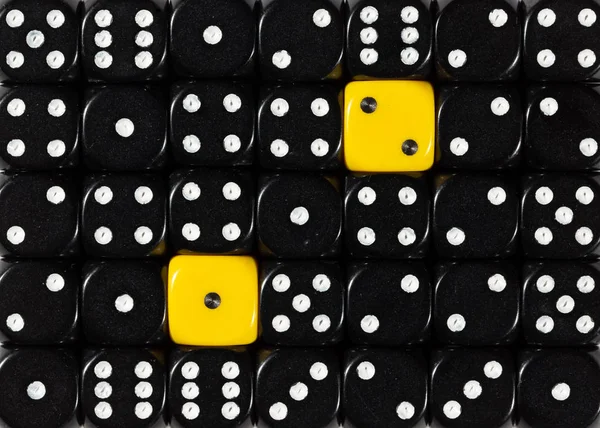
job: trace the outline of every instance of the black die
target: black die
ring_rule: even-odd
[[[516,80],[520,72],[521,56],[521,17],[519,0],[438,0],[438,9],[435,26],[435,46],[437,75],[443,79],[458,81],[499,81]]]
[[[600,192],[600,177],[595,175],[532,175],[524,177],[521,213],[521,241],[524,253],[529,257],[534,258],[571,259],[597,256],[600,252],[600,219],[597,214],[600,209],[600,199],[594,195]]]
[[[5,169],[48,170],[76,166],[79,161],[79,118],[80,112],[79,97],[76,91],[65,87],[33,86],[14,86],[12,87],[0,87],[0,113],[3,125],[0,129],[0,153],[1,163]]]
[[[264,79],[271,80],[316,81],[326,79],[336,79],[342,76],[342,61],[344,46],[344,20],[341,0],[306,0],[299,2],[295,0],[259,0],[261,7],[258,36],[258,46],[260,70]]]
[[[596,86],[578,85],[558,85],[532,86],[527,92],[526,136],[524,150],[528,166],[535,169],[560,171],[595,170],[600,169],[600,154],[598,150],[598,141],[600,141],[600,120],[594,112],[600,109],[600,88]]]
[[[406,428],[425,425],[425,414],[428,397],[428,364],[422,351],[416,350],[409,351],[359,348],[347,351],[343,371],[343,403],[345,420],[344,427],[353,428],[387,428],[391,427]]]
[[[166,287],[163,277],[167,269],[160,262],[148,261],[93,261],[84,265],[82,274],[83,278],[81,315],[82,319],[83,333],[88,343],[107,345],[136,345],[157,344],[162,342],[167,338],[166,325]]]
[[[442,257],[455,258],[486,258],[513,255],[517,246],[519,205],[517,183],[509,177],[497,175],[464,175],[444,175],[436,177],[433,216],[433,240],[438,255]]]
[[[431,279],[424,264],[420,263],[386,262],[371,262],[367,263],[353,264],[348,268],[347,305],[346,316],[349,340],[354,343],[386,346],[390,347],[424,342],[429,338],[432,313]]]
[[[431,396],[430,409],[432,421],[431,426],[438,428],[488,427],[498,428],[511,425],[515,418],[516,380],[514,357],[509,351],[502,349],[466,349],[447,349],[436,351],[432,354],[431,383]]]
[[[259,189],[257,222],[259,240],[263,254],[284,258],[312,258],[338,255],[340,251],[342,220],[342,203],[337,180],[328,177],[296,174],[276,174],[263,176],[259,180]]]
[[[407,258],[421,258],[428,252],[430,232],[429,226],[431,206],[429,186],[424,176],[420,175],[350,175],[346,178],[345,201],[345,239],[347,251],[354,257]]]
[[[170,60],[175,72],[181,76],[204,77],[221,77],[248,75],[253,73],[256,60],[257,16],[258,3],[253,0],[172,0],[173,9],[170,24]]]
[[[170,127],[171,151],[177,163],[185,165],[204,165],[208,166],[229,165],[248,165],[253,163],[254,158],[255,118],[256,113],[253,89],[251,85],[231,82],[181,82],[173,85],[171,90]]]
[[[349,72],[352,76],[360,78],[427,78],[432,68],[432,50],[433,36],[432,9],[433,2],[429,0],[348,0],[347,5],[346,57]]]
[[[265,343],[276,345],[309,346],[321,346],[334,344],[342,339],[344,332],[344,295],[342,271],[338,264],[326,262],[267,262],[262,265],[260,301],[260,317],[262,338]]]
[[[138,257],[162,255],[165,251],[166,219],[166,191],[164,182],[160,176],[150,175],[126,175],[112,174],[110,175],[92,175],[85,178],[84,187],[82,224],[83,246],[88,255],[98,257]]]
[[[17,428],[46,427],[59,428],[74,428],[80,426],[78,419],[79,387],[79,363],[74,353],[63,349],[39,348],[20,348],[14,349],[0,348],[0,378],[2,378],[2,387],[0,391],[0,424],[6,427]]]
[[[169,381],[168,400],[171,418],[171,426],[175,428],[194,428],[200,426],[215,428],[232,428],[249,423],[254,400],[253,385],[253,361],[251,355],[243,349],[191,349],[177,348],[171,354],[169,360]]]
[[[82,404],[81,408],[85,426],[108,428],[149,428],[166,424],[163,412],[165,401],[165,388],[166,378],[163,355],[143,348],[119,348],[115,349],[86,349],[83,353],[82,384]]]
[[[551,262],[529,263],[524,266],[524,273],[522,323],[525,341],[530,344],[556,346],[575,346],[595,344],[600,340],[600,326],[597,315],[600,310],[600,298],[595,283],[600,284],[600,271],[597,262],[573,262]]]
[[[600,3],[596,0],[575,0],[567,2],[559,0],[524,0],[525,23],[523,64],[526,76],[531,80],[542,81],[550,80],[555,81],[571,81],[596,80],[600,75],[600,62],[596,57],[600,51],[600,26],[596,24],[597,17],[600,13]]]
[[[277,349],[272,351],[263,351],[259,353],[258,369],[256,384],[256,408],[259,428],[283,428],[329,427],[338,422],[341,383],[340,364],[336,353],[330,350],[316,349]]]
[[[87,167],[94,170],[135,171],[162,168],[166,162],[167,128],[167,110],[165,97],[159,90],[148,87],[101,86],[87,90],[83,118],[83,159]]]
[[[82,25],[82,68],[88,80],[108,82],[129,82],[163,78],[166,74],[168,18],[170,9],[168,0],[129,0],[125,2],[117,2],[109,0],[89,0],[84,2],[84,13]]]
[[[61,82],[74,80],[79,74],[79,12],[81,3],[77,0],[46,0],[41,3],[37,0],[3,0],[0,6],[0,80],[6,81],[40,83]]]
[[[0,246],[4,254],[26,257],[53,257],[74,255],[79,252],[79,229],[80,191],[72,177],[63,175],[20,174],[9,177],[3,176],[4,183],[0,188]]]
[[[79,322],[79,304],[80,272],[75,264],[64,262],[52,262],[20,261],[18,262],[4,262],[0,276],[0,321],[0,336],[3,342],[22,344],[45,344],[43,345],[69,343],[77,338]]]
[[[170,176],[169,215],[169,225],[171,244],[175,251],[214,254],[228,253],[243,254],[251,252],[254,246],[255,224],[254,220],[255,200],[253,175],[249,172],[237,170],[218,170],[197,169],[177,171]]]
[[[436,268],[436,282],[434,300],[434,321],[436,336],[439,342],[446,344],[469,346],[486,346],[512,343],[517,337],[519,321],[520,290],[519,270],[513,262],[504,261],[500,262],[456,263],[441,263]]]
[[[519,163],[523,134],[523,111],[521,97],[517,87],[506,85],[462,85],[458,86],[445,86],[441,88],[438,96],[437,133],[438,152],[437,157],[439,166],[443,168],[481,170],[500,169],[514,166]]]
[[[342,99],[338,88],[330,86],[289,85],[263,88],[258,116],[259,159],[262,167],[272,169],[303,170],[325,170],[336,169],[341,166],[342,124]]]

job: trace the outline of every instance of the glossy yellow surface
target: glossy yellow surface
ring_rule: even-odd
[[[213,256],[185,255],[173,257],[169,265],[168,306],[168,319],[171,338],[176,344],[198,346],[229,346],[250,344],[256,341],[258,333],[258,274],[256,261],[250,256]],[[205,296],[210,293],[217,293],[221,299],[221,304],[215,309],[209,309],[205,304]]]
[[[344,148],[346,165],[349,170],[360,172],[415,172],[429,170],[434,163],[435,139],[435,103],[433,87],[430,83],[417,81],[362,81],[349,83],[345,88]],[[377,102],[377,108],[372,114],[365,113],[361,108],[361,101],[367,97],[374,98]],[[418,145],[418,151],[411,156],[404,154],[401,148],[406,140],[414,140]]]

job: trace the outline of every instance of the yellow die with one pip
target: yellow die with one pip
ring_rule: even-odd
[[[258,271],[255,259],[248,256],[217,256],[183,255],[174,257],[169,263],[168,298],[168,319],[171,338],[177,344],[195,346],[230,346],[251,344],[256,341],[258,334]]]
[[[434,163],[435,140],[435,102],[433,86],[429,83],[420,81],[390,81],[370,81],[350,82],[345,89],[344,149],[346,166],[349,170],[359,172],[418,172],[430,169]]]

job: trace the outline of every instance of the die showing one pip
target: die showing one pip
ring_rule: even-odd
[[[295,428],[339,426],[339,419],[341,379],[339,358],[333,350],[316,348],[308,349],[284,349],[264,350],[259,352],[256,385],[256,410],[259,428]]]
[[[79,121],[80,109],[79,96],[76,91],[68,87],[28,86],[0,86],[0,115],[3,125],[0,129],[0,166],[7,170],[47,170],[72,167],[79,163]]]
[[[600,198],[594,195],[600,192],[600,177],[596,175],[573,174],[565,175],[540,174],[525,176],[522,183],[523,193],[521,207],[521,243],[523,251],[528,258],[574,259],[594,257],[600,253],[600,220],[597,214],[600,209]]]
[[[263,80],[313,81],[338,78],[342,76],[344,43],[344,20],[341,0],[306,0],[299,2],[295,0],[258,0],[261,6],[258,27],[258,49],[260,70]]]
[[[261,278],[260,307],[261,337],[265,343],[273,345],[302,346],[325,346],[340,342],[344,334],[344,283],[341,269],[338,263],[319,261],[280,262],[268,261],[261,265]]]
[[[435,103],[432,85],[428,82],[406,81],[376,81],[372,82],[353,82],[347,85],[345,91],[344,147],[346,167],[352,171],[365,172],[412,172],[429,170],[433,164],[435,144]]]
[[[433,38],[432,9],[433,2],[429,0],[348,0],[347,5],[346,60],[349,72],[355,79],[378,78],[426,78],[430,73],[432,66],[432,46]]]
[[[600,324],[597,319],[600,308],[599,290],[595,286],[600,283],[600,270],[598,264],[593,262],[570,261],[572,262],[542,262],[525,264],[523,275],[523,295],[521,317],[524,340],[530,344],[545,346],[584,346],[598,343],[600,339]]]
[[[442,168],[480,170],[501,169],[513,167],[519,164],[523,134],[523,111],[520,92],[517,87],[506,85],[464,85],[442,86],[438,93],[437,118],[437,163]]]
[[[344,427],[353,428],[387,428],[391,427],[408,428],[425,426],[425,415],[428,397],[428,372],[427,361],[422,350],[397,350],[362,348],[354,348],[346,351],[344,360],[342,402],[345,420]]]
[[[167,70],[167,37],[170,6],[168,0],[86,0],[84,6],[82,29],[82,68],[88,80],[110,82],[130,82],[164,78]]]
[[[258,337],[258,274],[256,261],[250,256],[175,256],[169,265],[168,300],[168,318],[171,339],[177,344],[196,346],[230,346],[252,344]]]
[[[518,395],[519,425],[527,428],[538,427],[551,428],[574,427],[591,427],[597,425],[600,406],[600,368],[598,350],[575,349],[553,350],[532,349],[522,351],[519,357]]]
[[[242,348],[177,348],[171,352],[169,359],[169,377],[168,402],[171,418],[171,426],[175,428],[195,428],[199,426],[215,428],[231,428],[251,425],[251,415],[254,398],[253,384],[254,376],[254,365],[252,355]]]
[[[245,76],[253,73],[256,60],[257,16],[258,2],[251,0],[171,0],[173,8],[170,24],[170,60],[175,73],[181,76],[220,78],[234,76]]]
[[[83,349],[81,392],[81,412],[84,418],[84,426],[103,428],[148,428],[158,426],[166,426],[166,416],[164,412],[166,393],[166,372],[164,354],[144,348],[128,348],[96,349]]]
[[[176,162],[185,165],[203,165],[207,166],[232,165],[248,165],[254,162],[255,117],[255,103],[253,90],[250,85],[232,82],[211,82],[182,82],[174,84],[171,88],[171,98],[169,126],[170,130],[170,148]]]
[[[523,64],[526,77],[536,81],[572,81],[597,80],[600,75],[600,62],[596,58],[600,51],[600,26],[597,22],[597,17],[600,13],[600,3],[596,0],[577,0],[566,2],[559,0],[525,0],[523,3],[525,19],[524,25]]]
[[[0,253],[21,257],[59,257],[73,255],[79,253],[79,231],[80,191],[72,177],[58,174],[54,175],[24,173],[10,176],[0,176],[0,197]]]
[[[258,115],[258,154],[262,168],[296,170],[327,170],[336,169],[341,166],[342,136],[342,102],[339,89],[333,86],[317,85],[288,85],[262,88]]]
[[[0,341],[19,344],[40,344],[44,345],[70,343],[78,337],[80,272],[76,265],[68,262],[32,261],[19,261],[17,262],[3,262],[0,267]]]
[[[517,248],[519,225],[519,199],[517,182],[510,177],[498,175],[457,175],[440,175],[435,178],[435,190],[432,225],[434,246],[439,256],[447,258],[488,258],[514,255]]]
[[[166,250],[166,200],[167,194],[165,184],[161,176],[148,174],[129,175],[123,174],[98,174],[85,177],[84,182],[82,217],[82,240],[84,249],[89,256],[100,257],[121,257],[130,258],[162,255]]]
[[[74,352],[63,349],[39,348],[23,347],[25,348],[0,348],[0,379],[2,379],[2,388],[0,388],[0,424],[5,427],[18,428],[44,427],[49,428],[77,428],[81,426],[78,420],[79,388],[79,362]]]
[[[35,0],[3,0],[0,6],[0,80],[33,83],[53,83],[75,80],[79,75],[79,18],[81,1],[77,0],[46,0],[42,2]]]
[[[600,153],[597,148],[600,140],[600,118],[593,112],[600,108],[600,88],[596,86],[574,84],[568,85],[555,84],[543,86],[531,86],[527,91],[526,135],[524,149],[525,158],[529,167],[540,170],[573,171],[596,170],[600,169]]]
[[[162,343],[167,338],[166,315],[166,269],[162,263],[153,261],[89,261],[83,267],[82,277],[83,277],[81,313],[83,334],[88,343],[115,346],[136,346]]]

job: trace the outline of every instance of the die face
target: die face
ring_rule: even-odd
[[[76,413],[78,408],[79,396],[78,390],[79,376],[79,365],[77,359],[73,353],[64,349],[36,348],[18,348],[14,350],[10,350],[3,348],[0,363],[0,375],[3,387],[0,391],[0,421],[7,426],[18,428],[26,428],[34,426],[44,426],[54,428],[79,426]]]
[[[346,43],[347,64],[350,74],[355,78],[427,78],[432,68],[432,53],[433,31],[430,0],[348,0]]]
[[[312,258],[332,256],[339,254],[341,238],[342,204],[337,181],[326,177],[294,174],[275,174],[262,176],[259,180],[259,191],[257,216],[258,236],[263,254],[283,258]]]
[[[161,263],[155,262],[123,261],[112,261],[108,262],[89,262],[83,267],[82,316],[83,332],[88,343],[108,345],[141,345],[162,343],[166,337],[166,285],[163,279],[166,272]]]
[[[42,262],[24,261],[22,262],[4,263],[0,277],[0,321],[0,335],[4,342],[16,344],[45,344],[43,345],[70,343],[78,336],[79,313],[78,308],[80,274],[76,265],[64,262]]]
[[[543,350],[537,349],[523,352],[520,356],[520,366],[518,388],[520,424],[529,427],[557,428],[564,426],[593,426],[598,418],[600,398],[600,370],[597,351],[574,350]]]
[[[133,171],[162,168],[166,162],[167,128],[167,109],[163,94],[158,90],[149,87],[113,86],[101,86],[87,90],[83,118],[83,159],[87,167],[94,170]]]
[[[80,193],[71,177],[64,175],[18,174],[6,179],[0,190],[0,245],[3,253],[21,257],[58,257],[76,254],[79,250],[79,225]]]
[[[509,168],[519,164],[523,135],[523,113],[521,97],[517,87],[505,85],[459,85],[461,86],[442,86],[438,96],[437,135],[438,152],[437,157],[438,164],[441,168],[468,170],[484,170]]]
[[[341,383],[340,366],[337,355],[332,350],[316,349],[278,349],[270,352],[264,351],[259,357],[256,385],[256,410],[259,420],[259,426],[295,428],[308,427],[326,427],[336,422],[341,399],[340,394]]]
[[[535,169],[560,171],[595,170],[600,169],[600,155],[598,151],[598,142],[600,138],[600,122],[593,112],[600,107],[600,95],[596,86],[571,85],[559,85],[551,86],[539,86],[530,88],[527,93],[526,136],[524,148],[528,166]]]
[[[435,26],[435,49],[437,74],[440,79],[458,81],[507,81],[516,80],[520,72],[521,58],[521,23],[520,2],[516,0],[440,0],[438,4],[438,9]]]
[[[171,339],[177,344],[196,346],[234,346],[252,344],[258,337],[258,274],[256,261],[252,257],[244,256],[176,256],[169,265],[168,302],[168,318]]]
[[[436,281],[434,303],[434,317],[436,337],[440,343],[467,346],[487,346],[512,343],[516,338],[518,331],[520,292],[519,272],[513,262],[452,263],[441,263],[436,268]]]
[[[542,262],[525,264],[524,273],[522,322],[525,341],[530,344],[540,345],[577,346],[599,343],[600,335],[600,327],[597,323],[596,317],[600,307],[598,292],[595,288],[596,282],[600,282],[600,273],[597,263],[579,262]]]
[[[248,75],[253,73],[256,57],[257,19],[258,2],[251,0],[225,0],[216,2],[212,0],[174,0],[170,24],[170,52],[171,62],[175,72],[181,76],[204,77],[214,77],[218,78]]]
[[[344,296],[342,271],[337,263],[301,261],[303,262],[267,262],[262,265],[260,303],[261,337],[265,343],[274,345],[309,346],[323,346],[338,343],[344,335]]]
[[[254,181],[251,172],[236,170],[217,170],[196,169],[177,171],[170,176],[169,217],[170,241],[175,250],[181,253],[203,253],[216,254],[220,253],[237,254],[249,253],[254,248],[254,219],[255,197]]]
[[[78,52],[79,36],[79,2],[71,0],[49,0],[42,3],[35,0],[13,0],[4,2],[0,9],[0,59],[0,80],[5,81],[36,83],[54,83],[74,80],[79,74],[79,56]]]
[[[595,175],[531,175],[523,178],[523,193],[521,211],[521,242],[525,255],[531,258],[570,259],[590,257],[598,254],[599,238],[597,231],[599,227],[596,214],[600,208],[600,200],[594,197],[598,191],[600,178]]]
[[[175,84],[171,88],[170,124],[171,151],[177,163],[187,165],[227,166],[252,164],[254,159],[255,117],[254,97],[252,85],[228,82],[184,82]]]
[[[79,97],[77,92],[65,87],[33,86],[0,87],[0,114],[2,118],[3,126],[0,130],[0,139],[3,143],[0,147],[0,164],[6,170],[47,170],[72,167],[79,163]]]
[[[166,186],[161,176],[146,174],[132,175],[118,174],[88,175],[84,181],[84,189],[82,217],[82,238],[84,249],[88,255],[98,257],[134,257],[157,256],[165,253],[166,225]]]
[[[431,205],[429,186],[424,176],[414,175],[353,175],[346,177],[345,216],[345,235],[346,249],[352,257],[407,258],[421,258],[427,253],[429,245],[429,225]]]
[[[88,81],[117,82],[132,82],[164,78],[167,70],[166,62],[169,6],[166,0],[93,0],[84,3],[84,15],[82,25],[82,67]]]
[[[117,348],[113,349],[84,350],[82,380],[82,411],[86,426],[113,428],[125,426],[135,428],[150,428],[161,418],[165,404],[165,386],[166,378],[162,355],[143,348]]]
[[[428,397],[428,370],[427,363],[422,352],[415,350],[406,351],[362,348],[348,350],[345,355],[343,390],[343,405],[345,417],[345,426],[353,428],[363,428],[414,427],[421,422],[424,426],[424,418]]]
[[[171,354],[169,368],[169,386],[168,399],[171,418],[171,426],[189,428],[200,426],[208,426],[218,428],[231,428],[239,426],[250,418],[254,398],[253,387],[253,363],[250,354],[240,349],[197,349],[193,350],[177,349]]]
[[[455,258],[485,258],[509,256],[515,253],[518,234],[518,215],[519,205],[517,185],[510,177],[495,175],[473,176],[475,175],[456,175],[438,176],[435,180],[435,193],[433,205],[433,241],[438,255],[442,257]]]
[[[353,264],[348,269],[347,306],[346,318],[348,337],[352,343],[388,346],[400,346],[424,342],[429,338],[432,313],[431,279],[424,264],[420,263],[392,262],[370,262]]]
[[[435,120],[435,103],[433,89],[429,82],[394,81],[371,81],[369,82],[351,82],[346,86],[345,93],[344,144],[346,166],[350,171],[367,172],[409,172],[424,171],[430,169],[434,162]]]
[[[543,81],[571,81],[596,80],[600,72],[600,62],[595,59],[600,49],[598,42],[600,35],[600,27],[596,23],[596,18],[600,13],[600,3],[595,0],[576,0],[566,3],[556,0],[527,0],[523,1],[525,14],[523,57],[524,72],[530,80]]]
[[[492,427],[511,426],[514,415],[516,396],[515,365],[513,357],[506,349],[484,349],[486,350],[468,349],[447,349],[434,352],[431,373],[431,390],[430,411],[434,427],[462,428],[467,427]]]
[[[261,9],[258,27],[258,50],[261,75],[265,80],[310,81],[339,78],[342,74],[342,62],[344,46],[344,20],[342,12],[342,2],[338,0],[308,0],[300,2],[293,0],[260,0]]]
[[[265,88],[262,92],[258,116],[259,159],[262,167],[270,169],[303,170],[331,170],[341,168],[342,124],[342,101],[338,89],[332,86],[300,85],[296,86],[288,85]]]

